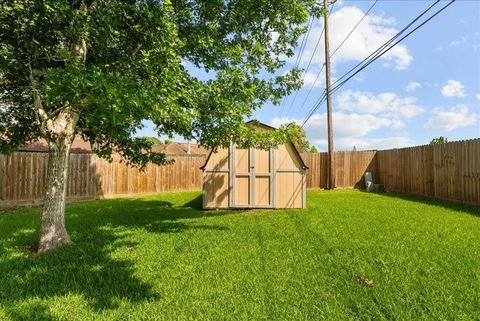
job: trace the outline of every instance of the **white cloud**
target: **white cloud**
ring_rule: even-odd
[[[401,147],[407,146],[412,144],[408,138],[404,137],[371,138],[366,138],[365,136],[377,130],[384,128],[400,129],[405,127],[405,124],[399,120],[368,114],[363,114],[339,112],[333,112],[334,141],[336,150],[350,150],[354,145],[359,149],[375,149]],[[321,148],[326,147],[327,127],[326,113],[313,115],[304,127],[308,138],[313,144]],[[302,121],[298,119],[285,118],[275,118],[271,121],[271,125],[277,127],[281,125],[293,121],[299,123]]]
[[[477,38],[480,36],[480,32],[476,32],[472,33],[466,33],[462,35],[458,38],[451,41],[446,45],[442,45],[437,47],[436,49],[440,51],[441,51],[453,48],[461,47],[468,48],[467,45],[472,42],[474,42],[472,46],[474,50],[478,50],[478,42]]]
[[[277,128],[281,126],[282,125],[292,122],[297,122],[295,123],[301,124],[301,122],[299,119],[284,117],[279,117],[281,118],[275,117],[270,121],[270,125]]]
[[[340,138],[351,137],[359,137],[367,135],[369,133],[382,127],[392,127],[398,129],[402,128],[406,125],[400,121],[368,114],[363,114],[339,112],[333,112],[333,119],[335,136]],[[326,113],[321,114],[314,114],[305,125],[304,128],[312,140],[324,138],[327,133],[327,122]],[[301,124],[301,120],[282,117],[284,118],[274,118],[271,122],[272,126],[277,127],[283,124],[294,121]]]
[[[478,32],[474,32],[476,33],[468,33],[464,34],[459,38],[452,41],[448,44],[448,47],[457,47],[470,41],[470,40],[474,40],[475,38],[479,37],[480,33]]]
[[[395,137],[377,138],[350,138],[340,139],[334,142],[335,144],[335,149],[340,150],[352,150],[354,145],[357,150],[373,150],[371,149],[380,150],[398,148],[406,147],[414,145],[414,142],[410,138],[401,136],[393,136]],[[325,147],[327,144],[325,141]]]
[[[443,96],[448,98],[461,97],[465,97],[466,95],[465,88],[461,82],[456,80],[448,80],[447,84],[446,85],[442,87],[442,91],[441,92]]]
[[[462,35],[460,38],[452,41],[448,44],[448,47],[456,47],[464,43],[469,39],[468,35]]]
[[[351,35],[338,51],[332,58],[332,64],[348,61],[360,61],[364,59],[398,32],[393,26],[396,19],[392,17],[388,18],[372,15],[368,15]],[[344,6],[332,13],[329,20],[331,33],[330,34],[330,45],[332,53],[340,44],[363,16],[364,12],[356,6]],[[396,69],[406,69],[411,63],[413,58],[405,45],[397,45],[380,58],[386,61],[394,63]],[[323,23],[316,23],[310,32],[301,61],[301,66],[306,66],[313,52],[323,28]],[[324,42],[321,40],[312,62],[319,69],[323,63]]]
[[[423,86],[418,82],[414,81],[411,81],[411,83],[410,81],[406,87],[406,91],[408,92],[412,92],[415,91]]]
[[[475,95],[476,99],[479,100],[480,100],[480,93],[479,93]]]
[[[355,91],[349,90],[341,93],[337,99],[338,104],[341,109],[365,113],[381,114],[398,117],[410,118],[418,115],[424,112],[424,110],[420,105],[416,104],[416,97],[399,97],[397,94],[388,92],[375,95],[369,92]]]
[[[325,80],[325,76],[323,72],[317,79],[318,72],[310,71],[308,71],[304,76],[304,86],[311,87],[313,84],[315,88],[316,87],[324,87]]]
[[[451,131],[457,128],[472,126],[477,124],[477,114],[469,110],[468,106],[462,104],[447,109],[443,109],[437,108],[433,109],[434,116],[430,118],[427,122],[424,127],[429,130],[438,130]]]

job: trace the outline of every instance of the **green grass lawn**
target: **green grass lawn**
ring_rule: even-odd
[[[36,207],[10,213],[6,211],[0,213],[0,320],[353,320],[480,320],[480,208],[471,207],[413,197],[385,194],[368,194],[358,191],[311,191],[307,195],[308,206],[307,210],[249,211],[203,211],[199,209],[200,203],[199,193],[171,193],[148,197],[81,202],[67,206],[67,227],[75,244],[43,255],[34,254],[28,248],[37,241],[40,209]],[[373,279],[373,287],[364,283]]]

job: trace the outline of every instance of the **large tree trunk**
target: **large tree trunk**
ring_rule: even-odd
[[[75,135],[77,122],[78,122],[83,101],[77,101],[75,107],[70,105],[68,101],[59,109],[53,112],[49,115],[44,109],[32,69],[30,77],[32,85],[32,91],[34,100],[34,104],[40,122],[40,131],[43,137],[48,140],[50,149],[46,184],[45,189],[44,203],[41,220],[40,240],[38,247],[38,252],[40,253],[55,249],[60,246],[71,242],[65,227],[65,205],[67,181],[70,148]],[[71,55],[71,64],[84,64],[86,59],[87,49],[85,39],[78,35],[72,36]],[[82,0],[79,9],[84,15],[87,15],[88,7],[86,1]]]
[[[59,137],[49,143],[50,149],[48,164],[47,178],[41,222],[40,239],[38,249],[39,253],[54,249],[60,246],[71,242],[65,227],[65,204],[68,167],[70,150],[72,137]]]

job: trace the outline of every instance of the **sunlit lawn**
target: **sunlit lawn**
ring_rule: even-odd
[[[389,194],[368,194],[358,191],[311,191],[307,195],[308,206],[306,210],[252,211],[200,211],[199,193],[171,193],[139,198],[94,201],[72,204],[67,206],[67,227],[75,244],[44,255],[33,254],[28,248],[37,241],[40,208],[30,208],[10,214],[8,209],[0,214],[0,320],[354,320],[480,320],[480,208],[457,205],[450,203]]]

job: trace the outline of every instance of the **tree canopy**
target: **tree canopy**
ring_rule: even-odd
[[[55,134],[51,123],[62,121],[61,113],[67,111],[74,123],[72,130],[92,142],[101,156],[109,156],[114,148],[130,162],[143,164],[148,161],[161,163],[165,160],[162,156],[147,152],[151,144],[148,139],[132,137],[146,119],[153,120],[159,135],[179,135],[209,147],[229,144],[231,140],[239,144],[256,144],[265,146],[277,143],[288,136],[283,130],[265,137],[244,125],[244,119],[268,100],[278,103],[280,98],[299,86],[298,69],[280,76],[275,73],[292,54],[298,38],[305,30],[304,24],[310,12],[316,12],[313,0],[282,0],[270,1],[248,0],[144,0],[140,1],[80,0],[0,0],[0,100],[3,106],[0,110],[0,148],[2,152],[12,151],[25,142],[38,137],[52,139]],[[209,72],[210,80],[200,80],[191,72],[198,69]]]
[[[159,136],[171,137],[175,134],[209,147],[235,144],[267,148],[297,137],[299,131],[288,125],[279,130],[266,132],[255,131],[243,121],[267,101],[279,102],[280,98],[299,86],[299,70],[277,73],[292,54],[298,38],[305,31],[304,24],[310,14],[319,14],[313,0],[100,0],[0,0],[0,152],[9,152],[28,141],[41,137],[48,142],[50,149],[38,251],[43,252],[71,242],[65,227],[64,213],[69,153],[73,139],[78,134],[93,144],[95,153],[108,158],[114,151],[123,156],[127,162],[144,166],[150,161],[159,164],[168,163],[165,154],[152,152],[152,141],[134,136],[144,120],[152,120]],[[195,77],[198,70],[208,73],[206,80]]]

